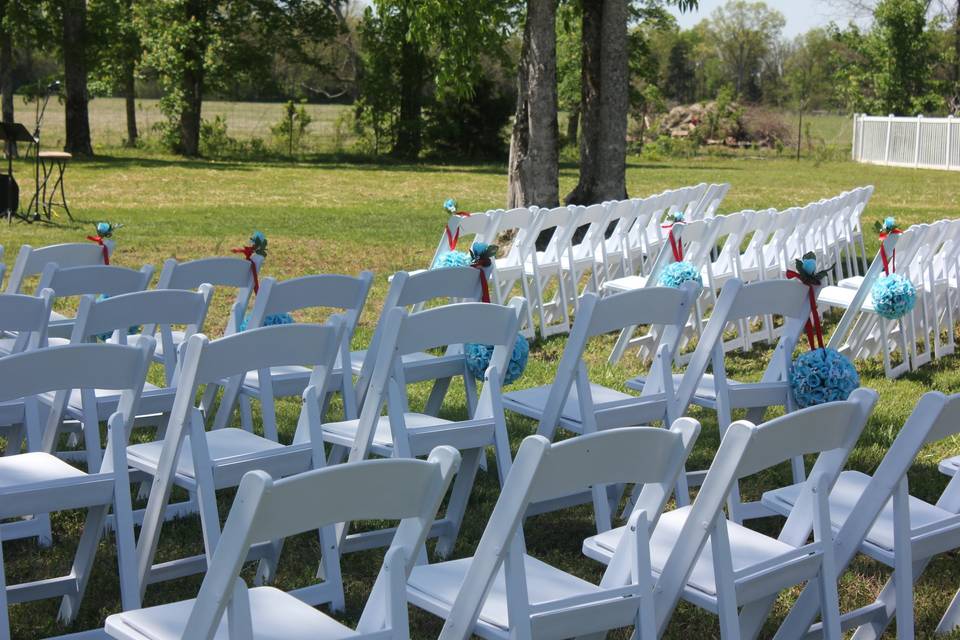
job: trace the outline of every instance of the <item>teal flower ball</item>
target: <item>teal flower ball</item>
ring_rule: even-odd
[[[282,313],[280,314],[275,314],[267,315],[264,322],[264,326],[283,325],[296,323],[294,319],[289,313]],[[246,330],[249,322],[249,314],[243,320],[239,328],[241,332]]]
[[[665,267],[658,278],[657,285],[663,287],[680,288],[685,282],[694,281],[702,286],[702,278],[698,269],[692,263],[685,261],[671,263]]]
[[[444,253],[437,257],[431,267],[433,269],[457,267],[470,267],[473,261],[470,254],[463,251],[456,250]]]
[[[899,274],[892,274],[879,277],[871,289],[871,294],[874,306],[878,314],[886,319],[897,320],[914,309],[916,302],[916,289],[910,280]]]
[[[486,345],[475,343],[466,343],[464,347],[467,367],[470,373],[478,380],[483,380],[485,372],[489,365],[494,349],[493,345]],[[522,335],[518,335],[507,368],[503,384],[510,384],[521,377],[527,364],[529,353],[529,345],[527,341]]]
[[[802,354],[794,360],[789,377],[789,383],[795,402],[801,409],[829,402],[846,400],[853,391],[860,386],[860,379],[855,367],[849,358],[833,349],[827,348],[813,350]]]

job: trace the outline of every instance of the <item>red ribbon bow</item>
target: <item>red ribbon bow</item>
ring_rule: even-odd
[[[87,239],[100,245],[102,253],[103,261],[104,265],[110,265],[109,256],[109,251],[107,247],[104,242],[104,238],[98,235],[96,236],[87,236]]]
[[[885,275],[888,275],[896,270],[895,264],[896,254],[896,249],[893,250],[889,260],[885,249],[884,242],[891,233],[896,235],[902,233],[898,228],[890,232],[884,231],[879,233],[880,247],[880,252]]]
[[[459,227],[455,233],[451,233],[449,226],[447,224],[445,231],[448,242],[448,246],[451,251],[455,250],[459,239],[460,232]],[[463,211],[458,211],[452,214],[461,217],[470,217],[471,213]]]
[[[232,249],[231,253],[243,254],[244,258],[250,262],[252,277],[253,275],[253,286],[255,294],[259,292],[259,284],[257,268],[255,261],[252,258],[255,252],[255,247],[251,245]]]
[[[807,335],[809,346],[812,351],[817,348],[824,349],[824,343],[821,322],[817,307],[816,298],[813,285],[807,283],[810,313],[805,326],[805,331]],[[803,277],[798,272],[791,270],[787,270],[786,275],[787,279],[799,279],[803,282]]]
[[[668,230],[668,239],[670,243],[675,262],[683,262],[683,248],[682,243],[677,240],[673,232],[673,223],[660,225],[661,227]]]

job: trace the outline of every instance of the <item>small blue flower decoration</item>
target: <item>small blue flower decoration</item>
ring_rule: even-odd
[[[916,303],[916,289],[910,280],[899,274],[891,274],[880,277],[874,284],[871,291],[874,306],[878,314],[886,319],[895,320],[900,318],[912,311]]]
[[[296,323],[294,319],[289,313],[282,313],[278,314],[272,314],[266,316],[263,326],[283,325]],[[242,321],[238,331],[245,331],[247,327],[249,319],[249,314]]]
[[[472,265],[473,259],[469,253],[463,251],[453,250],[442,254],[436,258],[431,268],[436,269],[440,268],[463,267],[468,267]]]
[[[444,202],[443,207],[446,211],[452,215],[457,213],[458,209],[457,201],[453,198],[449,198]]]
[[[860,386],[860,378],[853,363],[844,355],[833,349],[827,348],[808,351],[794,360],[789,377],[789,383],[795,400],[800,409],[829,402],[846,400],[853,391]]]
[[[808,275],[812,275],[816,274],[817,270],[817,263],[816,258],[803,258],[802,263],[804,272]]]
[[[467,368],[476,379],[483,380],[484,374],[490,362],[494,349],[493,345],[486,345],[475,343],[468,343],[464,345]],[[529,345],[527,341],[522,335],[518,335],[515,344],[507,369],[503,384],[510,384],[521,377],[527,364],[529,352]]]
[[[886,229],[891,230],[897,227],[896,220],[894,216],[889,216],[884,219],[883,225]]]
[[[680,223],[684,221],[685,214],[683,210],[677,210],[667,214],[666,219],[673,223]]]
[[[692,263],[685,261],[670,263],[664,268],[659,277],[657,283],[658,286],[677,288],[681,287],[685,282],[694,281],[702,286],[702,278],[700,272]]]

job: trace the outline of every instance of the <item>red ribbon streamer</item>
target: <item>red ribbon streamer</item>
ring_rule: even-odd
[[[489,258],[485,258],[474,262],[470,265],[479,271],[479,274],[482,291],[482,302],[489,303],[491,301],[488,282],[486,274],[484,270],[487,267],[491,266],[491,262]]]
[[[884,271],[886,276],[896,271],[895,261],[896,257],[896,250],[894,249],[889,260],[885,250],[884,241],[888,237],[889,233],[884,231],[879,234],[880,246],[880,252]],[[903,233],[899,230],[895,230],[890,233],[897,234]]]
[[[448,242],[448,246],[451,251],[455,250],[459,239],[460,232],[459,227],[455,233],[451,233],[449,226],[445,226],[445,231]],[[471,213],[463,211],[458,211],[453,214],[460,217],[470,217]]]
[[[87,236],[87,239],[100,245],[102,253],[103,261],[104,265],[110,265],[109,256],[109,251],[107,247],[104,242],[104,238],[98,235],[96,236]]]
[[[824,344],[821,322],[816,302],[816,295],[814,291],[814,286],[807,284],[808,288],[808,295],[810,310],[810,315],[806,321],[805,329],[811,351],[817,348],[824,349]],[[802,275],[795,271],[787,270],[786,275],[788,279],[800,279],[802,282]]]
[[[668,235],[668,239],[670,243],[675,262],[683,262],[683,247],[681,242],[678,242],[673,232],[673,223],[661,225],[663,229],[669,229]]]
[[[256,264],[252,258],[255,252],[255,246],[244,246],[246,247],[235,248],[231,250],[232,253],[243,254],[244,258],[250,262],[252,277],[253,275],[253,286],[255,295],[259,292],[259,284],[257,268]]]

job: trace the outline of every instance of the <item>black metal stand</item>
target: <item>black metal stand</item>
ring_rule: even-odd
[[[40,137],[41,129],[46,110],[51,94],[60,88],[60,82],[56,81],[49,85],[46,90],[42,106],[38,101],[35,127],[31,143],[27,151],[28,156],[32,150],[34,155],[35,173],[35,192],[26,210],[27,216],[33,210],[33,221],[39,221],[41,217],[42,200],[41,195],[41,187],[45,188],[46,177],[41,185]],[[48,221],[51,217],[51,211],[44,206]]]

